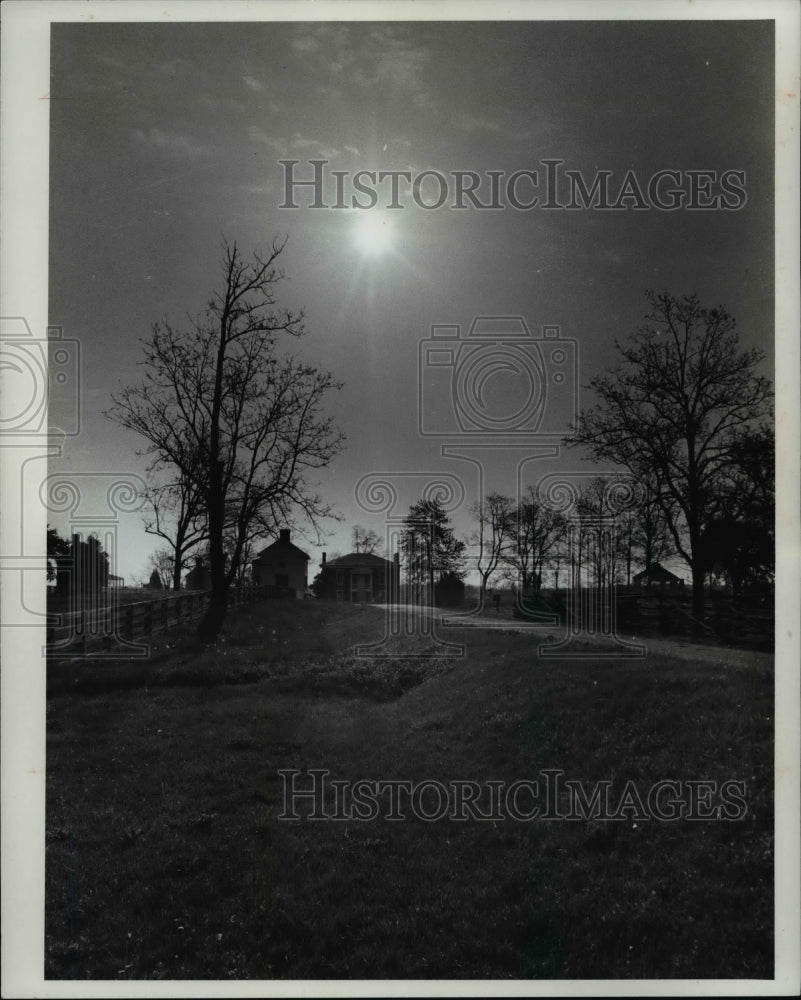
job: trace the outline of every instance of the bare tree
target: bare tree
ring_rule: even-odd
[[[580,521],[579,530],[582,561],[586,560],[590,580],[597,588],[620,582],[621,566],[626,565],[627,583],[630,577],[631,544],[633,540],[629,533],[631,512],[621,512],[614,506],[609,478],[598,477],[586,484],[581,490],[577,505]],[[636,533],[636,525],[631,534]]]
[[[362,525],[355,525],[352,530],[352,542],[353,550],[358,553],[370,554],[374,554],[380,551],[383,546],[382,538],[373,530],[364,528]]]
[[[774,517],[775,495],[775,445],[773,428],[762,426],[740,436],[735,446],[733,461],[721,490],[721,510],[706,527],[703,539],[706,567],[709,572],[721,573],[728,581],[735,597],[739,597],[745,588],[763,588],[772,584],[775,572],[775,538]]]
[[[509,543],[512,530],[512,514],[514,507],[512,499],[497,492],[492,492],[472,505],[471,513],[477,522],[477,530],[472,541],[476,549],[476,567],[479,574],[479,595],[480,607],[484,606],[488,582],[501,563]]]
[[[724,307],[705,309],[694,294],[683,298],[648,291],[647,296],[651,308],[646,324],[624,345],[616,344],[622,363],[607,374],[591,379],[589,385],[600,402],[584,415],[565,443],[584,446],[593,459],[622,466],[641,478],[655,473],[660,484],[659,501],[677,551],[692,569],[693,613],[698,622],[704,617],[704,565],[703,534],[719,506],[719,485],[732,461],[738,435],[769,412],[772,390],[770,382],[755,371],[764,356],[758,349],[740,350],[735,322]]]
[[[174,578],[175,562],[174,552],[169,548],[163,547],[156,550],[150,557],[148,561],[148,567],[151,571],[150,577],[154,571],[162,582],[167,581],[172,581]]]
[[[528,487],[525,496],[510,515],[509,545],[504,555],[505,562],[516,571],[521,592],[539,591],[545,568],[561,556],[560,548],[566,536],[566,524],[562,516],[542,504],[534,487]]]
[[[235,243],[222,243],[221,285],[213,294],[204,313],[181,331],[166,321],[155,324],[144,346],[145,377],[141,383],[121,388],[108,415],[122,425],[141,434],[149,444],[146,450],[160,465],[171,466],[198,491],[207,523],[212,592],[209,606],[197,632],[202,640],[214,641],[224,623],[231,583],[236,578],[247,542],[257,531],[267,535],[298,511],[313,522],[332,511],[308,481],[309,472],[326,466],[341,449],[343,437],[320,409],[329,390],[340,387],[331,374],[277,352],[279,336],[300,337],[303,333],[303,314],[277,308],[274,289],[284,276],[277,264],[286,240],[274,241],[269,252],[246,261]],[[225,558],[226,539],[231,547],[229,560]]]
[[[675,554],[675,546],[672,539],[668,519],[665,514],[665,508],[671,509],[674,518],[676,517],[675,502],[669,492],[663,490],[656,476],[646,476],[641,484],[644,492],[642,504],[633,512],[636,520],[633,538],[634,543],[640,555],[640,561],[644,569]]]
[[[182,571],[187,567],[187,557],[196,546],[208,540],[208,535],[202,495],[194,478],[181,474],[174,481],[160,484],[152,482],[154,470],[151,470],[151,484],[145,495],[148,512],[145,519],[145,531],[167,541],[170,566],[168,573],[166,560],[162,558],[156,567],[164,580],[170,580],[173,591],[180,591]]]

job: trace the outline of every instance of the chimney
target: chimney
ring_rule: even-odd
[[[322,558],[321,565],[325,567],[326,561],[326,551],[322,552]]]
[[[290,529],[286,528],[280,529],[279,541],[283,543],[290,543]]]

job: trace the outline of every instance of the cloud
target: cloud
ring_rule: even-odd
[[[159,68],[162,73],[168,76],[175,77],[186,76],[195,71],[195,65],[189,60],[180,56],[176,56],[167,60],[160,64]]]
[[[292,42],[292,47],[296,52],[305,53],[316,52],[320,47],[320,40],[312,35],[305,34],[295,38]]]
[[[267,146],[283,157],[295,158],[303,160],[317,158],[332,160],[342,157],[342,150],[327,143],[322,139],[307,137],[296,131],[291,138],[270,136],[260,127],[252,124],[248,129],[248,136],[251,141],[260,143]],[[344,147],[355,155],[360,155],[356,147]]]
[[[486,131],[493,133],[503,131],[499,123],[494,120],[464,112],[462,112],[453,119],[453,124],[457,127],[467,132]]]
[[[251,125],[248,129],[248,137],[253,141],[261,143],[268,146],[281,155],[286,155],[287,151],[287,143],[285,139],[277,137],[270,136],[266,133],[259,126]]]
[[[254,92],[261,92],[264,90],[264,86],[259,80],[254,77],[246,74],[242,79],[248,89]]]
[[[210,147],[185,134],[173,132],[154,127],[146,130],[132,129],[133,140],[145,148],[177,158],[186,159],[195,159],[202,156],[208,155],[211,151]]]
[[[377,88],[395,97],[410,101],[417,107],[435,107],[435,94],[425,83],[426,70],[431,60],[431,51],[419,43],[402,24],[371,25],[322,23],[304,25],[292,42],[293,49],[305,58],[315,70],[328,76],[333,85],[354,85],[361,90],[373,90]]]
[[[244,111],[245,106],[242,101],[235,98],[227,97],[213,97],[207,94],[201,94],[198,99],[200,106],[212,112],[222,112],[227,113]]]

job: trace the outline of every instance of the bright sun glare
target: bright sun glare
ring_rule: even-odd
[[[354,222],[354,241],[357,247],[364,255],[377,256],[386,252],[391,248],[394,241],[394,224],[391,218],[385,213],[379,210],[359,210]]]

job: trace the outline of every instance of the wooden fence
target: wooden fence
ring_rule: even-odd
[[[103,596],[107,603],[102,606],[87,607],[68,613],[50,615],[51,620],[47,628],[47,655],[56,659],[89,657],[97,658],[146,657],[149,652],[147,643],[154,633],[199,620],[209,605],[210,591],[173,593],[143,601],[121,603],[115,599],[113,589],[108,589]],[[229,593],[229,610],[269,598],[293,598],[294,591],[267,586],[233,587]]]
[[[703,620],[695,621],[692,612],[691,595],[688,590],[681,592],[634,592],[616,587],[613,620],[612,613],[612,592],[608,590],[601,593],[593,588],[583,588],[573,598],[570,607],[573,627],[581,627],[592,633],[604,633],[614,619],[618,634],[645,636],[669,636],[677,638],[701,637],[708,641],[770,649],[773,643],[774,616],[772,595],[749,595],[736,599],[729,595],[714,593],[706,595]],[[523,596],[523,606],[516,614],[524,618],[544,613],[557,613],[562,623],[568,609],[567,594],[563,591],[556,596]]]

